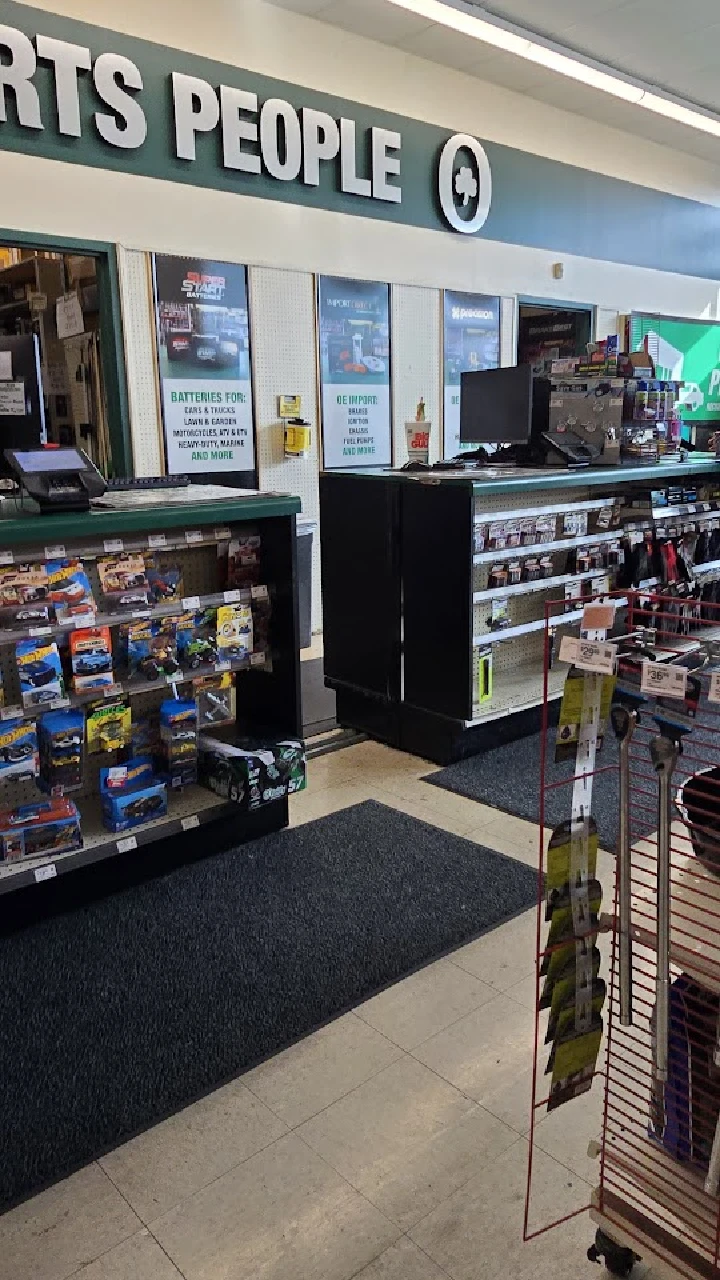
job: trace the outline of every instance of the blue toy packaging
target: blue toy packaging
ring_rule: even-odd
[[[180,615],[175,621],[178,657],[183,668],[194,671],[204,667],[214,668],[218,660],[218,651],[216,627],[217,609],[211,608],[195,612],[191,612]]]
[[[129,625],[127,635],[127,655],[128,671],[131,678],[143,678],[150,682],[164,677],[168,678],[182,674],[178,660],[173,623],[168,619],[148,619]]]
[[[40,759],[40,770],[39,785],[46,793],[60,787],[65,791],[76,789],[83,784],[83,752],[85,733],[85,717],[81,710],[59,710],[40,717],[38,724],[38,735]]]
[[[197,778],[197,712],[195,700],[167,699],[160,706],[160,737],[159,770],[170,786],[176,788],[196,782]]]
[[[15,649],[23,706],[31,707],[58,700],[63,697],[65,692],[61,661],[57,645],[51,640],[35,638],[25,638],[16,643]]]
[[[152,762],[149,757],[137,757],[120,766],[100,770],[100,787],[103,821],[106,828],[114,832],[120,832],[142,825],[167,813],[167,790],[165,784],[154,777]]]
[[[81,560],[56,560],[48,562],[47,567],[49,596],[54,608],[57,622],[61,623],[85,616],[90,624],[94,620],[96,606],[89,580]]]
[[[145,559],[147,576],[152,604],[161,604],[181,599],[183,594],[183,577],[181,568],[177,565],[166,563],[167,558],[159,555],[147,555]]]
[[[67,852],[81,848],[83,843],[78,810],[72,801],[64,797],[53,798],[0,813],[0,860],[14,861],[26,858]]]
[[[111,633],[109,627],[96,627],[73,631],[69,638],[73,675],[73,688],[78,691],[110,686],[114,684]]]
[[[31,721],[14,720],[2,722],[0,726],[0,781],[25,777],[33,778],[37,776],[39,764],[38,749],[38,742],[35,724]]]

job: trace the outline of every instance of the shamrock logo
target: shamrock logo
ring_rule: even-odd
[[[457,196],[463,197],[462,206],[466,208],[471,198],[475,198],[478,193],[478,183],[471,168],[466,165],[460,168],[455,177],[454,186]]]

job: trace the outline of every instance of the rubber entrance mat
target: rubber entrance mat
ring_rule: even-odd
[[[536,733],[460,761],[425,777],[426,782],[535,823],[539,822],[541,734]],[[613,735],[606,735],[602,749],[597,758],[597,768],[603,770],[594,780],[592,811],[598,827],[600,846],[611,851],[615,850],[618,834],[618,814],[619,796],[617,743]],[[571,787],[565,786],[546,791],[545,826],[553,828],[570,817]],[[574,761],[555,765],[550,754],[546,780],[553,782],[574,776]],[[553,730],[548,738],[548,753],[554,753],[555,734]]]
[[[536,875],[521,863],[372,801],[208,858],[0,938],[2,1051],[0,1201],[3,1207],[67,1173],[214,1088],[420,966],[530,907],[536,898]]]

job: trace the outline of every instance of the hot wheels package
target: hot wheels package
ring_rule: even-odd
[[[0,782],[11,778],[19,780],[24,777],[33,778],[37,776],[39,766],[38,743],[35,723],[31,721],[16,720],[1,722],[0,727]]]
[[[181,665],[186,669],[194,671],[203,667],[213,667],[218,660],[217,625],[217,612],[214,608],[202,611],[186,613],[176,619],[175,628],[178,655]]]
[[[227,724],[234,724],[236,720],[236,702],[235,681],[234,672],[224,672],[220,674],[204,676],[194,681],[198,724],[198,729],[215,728]]]
[[[217,646],[220,659],[239,660],[249,658],[253,651],[253,614],[250,604],[231,604],[219,607],[217,611]]]
[[[151,682],[164,677],[180,675],[181,669],[177,659],[177,652],[174,627],[170,619],[147,619],[130,625],[128,629],[128,669],[131,678],[138,677]]]
[[[35,638],[25,638],[17,642],[15,648],[23,706],[30,707],[53,701],[63,697],[65,692],[61,661],[57,645],[52,641]]]
[[[160,706],[160,749],[158,761],[159,775],[173,788],[188,785],[197,781],[197,755],[198,745],[196,704],[194,700],[167,699]]]
[[[72,801],[64,797],[54,797],[49,800],[23,806],[17,809],[0,813],[0,858],[7,861],[65,852],[81,848],[83,843],[78,810]]]
[[[78,618],[87,618],[89,624],[93,622],[96,610],[96,605],[89,580],[81,561],[76,559],[50,561],[47,565],[49,596],[54,608],[57,621],[61,623]]]
[[[0,566],[0,626],[7,627],[18,625],[28,626],[45,624],[52,620],[52,615],[48,591],[48,578],[46,566],[41,563]]]
[[[83,781],[83,752],[85,732],[85,717],[81,710],[71,709],[52,712],[40,717],[38,724],[38,733],[40,760],[40,770],[39,783],[42,789],[49,792],[60,787],[65,791],[79,788]]]
[[[105,557],[98,560],[98,572],[106,608],[110,609],[141,608],[150,602],[150,589],[143,555],[138,553],[130,553],[121,555]]]
[[[100,791],[102,806],[103,822],[106,828],[114,832],[122,831],[141,825],[153,819],[164,816],[167,812],[167,791],[164,783],[154,777],[152,763],[148,757],[140,757],[130,760],[124,765],[100,770]]]
[[[183,595],[183,577],[182,570],[179,565],[170,563],[168,557],[158,554],[150,554],[145,556],[146,571],[151,601],[156,604],[160,604],[181,599]]]
[[[234,536],[230,542],[228,553],[228,587],[232,589],[255,585],[260,582],[261,572],[261,539],[259,534],[251,533],[245,533]]]

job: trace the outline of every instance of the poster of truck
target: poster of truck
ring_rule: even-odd
[[[669,381],[680,381],[684,383],[680,396],[683,420],[687,423],[701,423],[714,424],[720,422],[720,323],[644,314],[633,313],[630,318],[630,350],[635,352],[644,350],[653,361],[657,378]]]

